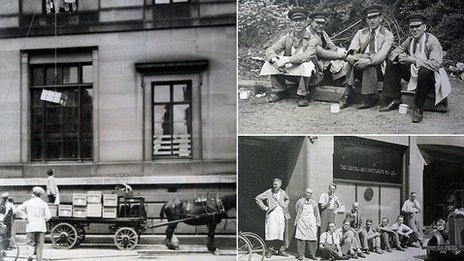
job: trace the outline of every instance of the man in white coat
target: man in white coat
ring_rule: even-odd
[[[306,188],[305,192],[305,196],[299,199],[295,205],[296,211],[296,216],[294,224],[296,226],[296,230],[295,237],[297,241],[298,260],[304,260],[305,250],[308,252],[310,259],[316,259],[315,257],[317,246],[317,229],[320,225],[320,215],[318,206],[317,202],[311,199],[313,192],[311,188]]]
[[[409,23],[409,28],[411,36],[403,43],[391,52],[389,59],[387,59],[387,63],[382,94],[380,111],[387,111],[397,109],[401,101],[401,79],[409,81],[408,86],[408,90],[415,91],[414,100],[414,107],[412,115],[412,122],[417,123],[421,122],[423,118],[423,108],[429,92],[435,92],[435,105],[441,103],[447,107],[447,102],[446,97],[450,94],[451,86],[447,75],[443,67],[443,52],[441,44],[436,37],[431,34],[426,32],[427,27],[426,25],[427,17],[419,14],[414,14],[408,17]]]
[[[34,248],[34,255],[36,255],[36,261],[42,261],[42,256],[43,248],[44,244],[45,234],[47,230],[46,223],[51,217],[51,215],[47,204],[41,198],[45,193],[42,187],[34,187],[32,191],[32,198],[28,200],[19,206],[16,210],[18,215],[27,221],[26,227],[26,231],[28,235],[30,242]],[[32,261],[34,256],[29,256],[27,261]]]
[[[289,198],[283,189],[281,189],[282,181],[277,178],[273,180],[273,187],[256,196],[255,200],[259,207],[266,212],[265,227],[265,239],[269,248],[267,253],[267,257],[271,257],[275,253],[284,256],[288,256],[285,250],[284,241],[285,224],[286,220],[290,218],[288,211]]]

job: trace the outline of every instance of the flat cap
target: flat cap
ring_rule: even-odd
[[[363,9],[362,13],[367,17],[372,17],[380,15],[382,12],[383,7],[380,5],[371,5]]]
[[[7,192],[3,192],[1,195],[2,198],[8,198],[9,197],[9,193]]]
[[[427,22],[428,18],[425,16],[421,14],[415,13],[417,14],[412,14],[407,17],[408,22],[409,20],[409,25],[411,26],[415,26],[420,25]]]
[[[32,191],[35,196],[40,197],[45,193],[44,189],[42,187],[36,186],[35,188],[34,186]]]
[[[326,22],[327,18],[327,14],[324,12],[317,11],[312,13],[309,16],[312,20],[322,22]]]
[[[304,19],[308,18],[308,12],[304,9],[300,7],[296,7],[291,9],[288,11],[288,18],[292,20],[295,19]]]

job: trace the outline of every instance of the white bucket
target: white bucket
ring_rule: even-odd
[[[339,113],[340,111],[340,105],[337,103],[333,103],[335,104],[331,104],[330,109],[331,113]]]
[[[400,104],[399,107],[398,111],[400,112],[398,113],[404,115],[408,113],[409,107],[407,104]]]
[[[250,96],[251,91],[249,90],[241,90],[240,93],[240,99],[244,100],[249,98]]]

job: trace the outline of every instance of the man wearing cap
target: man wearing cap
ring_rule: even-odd
[[[393,34],[381,25],[382,21],[382,6],[378,5],[373,5],[363,9],[368,27],[360,30],[356,33],[349,47],[346,59],[348,61],[347,84],[344,95],[340,101],[340,109],[344,108],[352,103],[355,79],[361,80],[361,93],[363,97],[362,103],[358,107],[358,109],[364,109],[372,107],[376,105],[378,101],[378,81],[383,77],[384,62],[389,53],[394,40]]]
[[[300,7],[289,10],[288,15],[292,29],[291,32],[285,35],[277,42],[271,46],[266,51],[266,62],[263,66],[260,75],[271,75],[272,93],[269,103],[274,103],[282,100],[288,97],[288,93],[286,80],[298,84],[297,94],[299,98],[298,107],[304,107],[309,105],[310,95],[309,90],[310,78],[314,70],[314,65],[311,61],[315,56],[315,48],[317,44],[316,39],[311,39],[310,34],[306,31],[308,12]]]
[[[323,12],[312,12],[309,17],[312,21],[307,28],[308,31],[311,35],[311,37],[316,39],[318,44],[316,47],[316,72],[315,77],[316,84],[323,80],[324,71],[329,70],[332,75],[333,80],[337,80],[346,75],[346,63],[344,60],[346,56],[346,50],[335,45],[328,35],[323,29],[327,23],[327,14]]]
[[[423,107],[429,92],[435,92],[435,105],[441,102],[445,107],[447,104],[446,97],[449,95],[451,88],[448,77],[442,65],[443,57],[442,46],[436,37],[431,34],[426,32],[427,27],[426,25],[427,17],[420,14],[413,14],[408,17],[410,34],[411,36],[391,53],[387,64],[384,83],[381,100],[382,106],[379,111],[389,111],[397,108],[401,102],[401,79],[408,80],[408,90],[415,91],[414,100],[414,106],[412,114],[412,122],[417,123],[422,121],[423,115]]]
[[[14,214],[14,210],[8,200],[9,196],[9,192],[5,192],[1,194],[2,200],[0,204],[0,221],[4,221],[3,222],[6,227],[5,230],[1,236],[3,239],[2,243],[2,247],[4,250],[9,248],[12,229],[13,220]]]
[[[30,242],[34,248],[34,255],[36,255],[36,261],[42,261],[42,253],[46,231],[47,231],[46,223],[51,217],[51,215],[47,204],[41,198],[45,192],[43,188],[39,187],[34,187],[32,191],[32,198],[28,200],[22,204],[17,208],[17,212],[21,217],[27,221],[26,228]],[[33,261],[33,256],[28,257],[28,261]]]

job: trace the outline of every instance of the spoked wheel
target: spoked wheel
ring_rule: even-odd
[[[15,261],[18,259],[19,255],[19,248],[17,242],[14,240],[10,240],[8,248],[4,249],[4,242],[0,237],[0,260],[3,261]]]
[[[260,260],[262,261],[265,259],[266,251],[266,245],[264,241],[261,237],[254,233],[250,232],[242,232],[241,235],[243,236],[250,242],[252,250],[252,253],[257,254],[260,256]]]
[[[238,237],[238,247],[237,252],[238,260],[243,261],[247,260],[250,261],[253,253],[252,252],[251,244],[246,237],[243,236],[239,234]]]
[[[77,225],[75,226],[77,233],[77,241],[75,246],[79,246],[85,238],[86,235],[84,227],[81,225]]]
[[[123,250],[130,250],[136,247],[137,244],[139,239],[138,234],[133,228],[127,227],[122,227],[117,230],[114,236],[114,242],[118,249]]]
[[[75,227],[72,225],[68,223],[60,223],[58,224],[52,228],[50,236],[51,237],[52,245],[56,248],[66,249],[70,249],[76,245],[78,238],[78,233]]]

